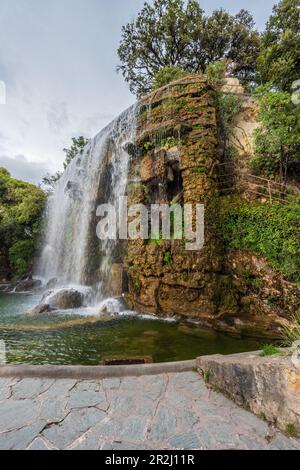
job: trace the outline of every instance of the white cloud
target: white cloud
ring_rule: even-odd
[[[18,155],[14,158],[10,158],[6,156],[2,155],[0,158],[0,165],[8,170],[14,178],[31,183],[35,184],[39,184],[48,171],[47,167],[40,163],[31,161],[23,155]]]

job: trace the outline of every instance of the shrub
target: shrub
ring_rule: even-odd
[[[34,245],[33,240],[22,240],[18,241],[10,248],[9,253],[10,264],[13,266],[14,272],[18,275],[23,275],[28,271],[30,262],[33,256],[34,252]]]
[[[154,78],[153,83],[153,89],[157,89],[161,87],[166,85],[175,80],[177,80],[185,76],[190,75],[179,67],[177,66],[167,66],[158,71]]]
[[[252,250],[265,257],[271,266],[276,269],[284,275],[286,279],[292,282],[300,282],[300,205],[273,205],[263,204],[256,202],[249,203],[234,196],[230,197],[224,197],[221,209],[221,231],[226,246],[230,249],[240,250],[247,249]]]

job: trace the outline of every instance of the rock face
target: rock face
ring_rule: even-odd
[[[252,336],[273,338],[280,337],[283,327],[289,323],[288,317],[299,307],[300,290],[284,282],[261,260],[265,267],[258,268],[259,259],[245,253],[227,253],[218,231],[218,213],[222,203],[218,184],[220,151],[215,92],[207,82],[205,76],[193,75],[179,80],[151,93],[142,99],[140,114],[137,121],[137,133],[134,157],[130,160],[128,195],[128,205],[143,204],[150,210],[150,204],[203,204],[205,208],[205,246],[199,251],[187,251],[184,240],[176,240],[174,234],[170,240],[163,240],[160,235],[157,240],[128,240],[125,267],[128,283],[125,299],[129,307],[144,313],[195,319],[201,325],[232,333],[239,333]],[[236,120],[235,145],[242,157],[251,153],[251,138],[255,124],[255,110],[252,103],[243,94],[243,88],[237,88],[238,82],[228,82],[226,92],[232,92],[241,96],[243,100],[242,110]],[[249,274],[259,278],[259,292],[246,282]],[[272,296],[282,303],[280,307],[269,302]],[[247,273],[240,273],[247,266]],[[251,121],[250,129],[245,125]]]
[[[265,357],[260,357],[258,353],[245,353],[227,356],[208,356],[197,359],[197,367],[207,380],[210,385],[223,392],[239,405],[243,406],[277,426],[284,431],[291,429],[300,432],[300,365],[296,366],[292,363],[291,356]]]
[[[175,82],[145,97],[142,101],[142,112],[138,121],[137,143],[143,155],[132,172],[140,175],[141,184],[134,184],[129,187],[129,204],[155,204],[181,202],[187,204],[203,204],[206,210],[205,239],[204,249],[197,251],[187,251],[182,240],[160,240],[153,244],[148,241],[129,241],[128,246],[127,266],[129,281],[129,291],[126,295],[126,300],[130,307],[146,312],[154,313],[165,316],[188,316],[209,322],[218,315],[219,305],[225,302],[222,291],[216,301],[215,294],[223,280],[221,275],[222,265],[222,246],[215,227],[215,216],[217,219],[217,174],[218,154],[217,123],[214,91],[207,83],[204,76],[192,76]],[[231,307],[235,311],[234,298]]]
[[[56,292],[47,292],[44,296],[42,300],[42,304],[47,304],[53,309],[59,309],[63,310],[67,309],[80,308],[83,304],[84,298],[83,294],[73,289],[63,289]]]

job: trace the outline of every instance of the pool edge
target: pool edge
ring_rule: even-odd
[[[192,371],[196,366],[196,358],[195,360],[161,363],[117,366],[77,366],[35,365],[0,365],[0,378],[7,378],[11,377],[24,378],[38,378],[71,379],[96,379],[113,378],[131,376],[154,375],[166,373],[174,373]]]

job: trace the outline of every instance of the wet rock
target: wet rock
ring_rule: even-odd
[[[28,277],[28,278],[19,282],[15,288],[15,292],[23,292],[36,290],[42,287],[42,282],[39,280]]]
[[[120,302],[116,299],[108,299],[101,303],[101,305],[98,313],[100,316],[104,316],[103,315],[112,317],[116,315],[120,312]]]
[[[63,310],[68,309],[79,308],[83,306],[84,296],[81,292],[77,291],[74,289],[61,289],[63,290],[49,292],[45,295],[42,300],[46,303],[52,308],[61,309]]]
[[[8,293],[14,290],[15,286],[16,285],[6,282],[4,282],[0,284],[0,294],[1,292],[4,293]]]
[[[55,288],[58,282],[58,279],[57,278],[54,278],[50,279],[46,285],[47,290],[48,289],[52,289]]]
[[[35,317],[45,313],[48,313],[52,311],[53,310],[50,306],[49,304],[39,304],[27,313],[27,315],[31,317]]]
[[[65,188],[65,193],[69,195],[69,197],[70,197],[75,200],[80,199],[81,199],[83,195],[82,191],[79,186],[78,183],[70,181],[69,180]]]

